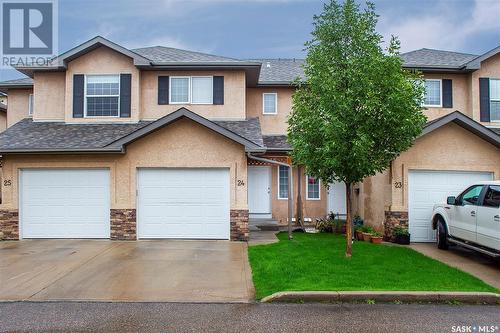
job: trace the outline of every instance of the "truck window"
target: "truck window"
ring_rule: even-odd
[[[499,208],[500,206],[500,186],[494,185],[491,186],[490,185],[485,195],[484,201],[483,202],[483,206],[490,207]]]

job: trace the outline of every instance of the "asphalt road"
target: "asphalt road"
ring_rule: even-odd
[[[0,332],[7,332],[205,332],[402,332],[467,332],[462,330],[457,331],[457,325],[463,329],[469,327],[473,333],[480,332],[479,327],[489,327],[486,333],[500,332],[500,306],[442,305],[397,304],[209,304],[165,303],[102,303],[80,302],[16,302],[14,303],[0,303]],[[478,325],[475,331],[472,325]]]

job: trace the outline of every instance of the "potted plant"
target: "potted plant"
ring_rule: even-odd
[[[382,234],[378,232],[375,232],[371,234],[371,242],[377,244],[383,243],[382,242]]]
[[[375,231],[374,230],[372,227],[368,226],[363,226],[363,240],[369,242],[370,242],[371,238],[371,234]]]
[[[319,232],[332,233],[333,231],[333,223],[329,220],[321,219],[316,221],[316,225],[315,227]]]
[[[407,229],[405,229],[400,226],[396,226],[393,230],[393,239],[395,243],[400,244],[406,245],[410,244],[410,234]]]
[[[355,227],[355,231],[356,239],[360,241],[363,241],[363,226],[361,225],[359,225]]]
[[[345,220],[337,219],[333,221],[333,222],[335,233],[341,234],[345,234],[346,229]]]

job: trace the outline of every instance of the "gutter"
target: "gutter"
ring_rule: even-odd
[[[293,216],[293,171],[292,166],[286,163],[280,162],[265,158],[261,157],[254,156],[251,152],[247,152],[247,157],[254,160],[267,163],[286,167],[289,169],[288,186],[289,191],[288,196],[288,236],[289,240],[293,239],[291,227]]]

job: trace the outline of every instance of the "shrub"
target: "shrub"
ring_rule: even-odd
[[[409,234],[408,230],[400,226],[395,226],[393,230],[393,236],[409,236]]]

